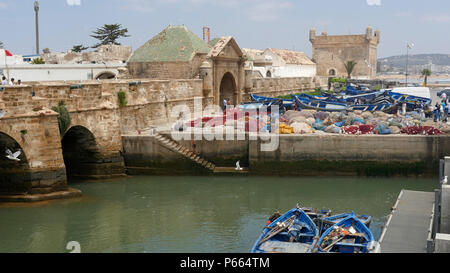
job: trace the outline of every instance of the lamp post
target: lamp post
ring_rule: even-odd
[[[36,28],[36,54],[38,55],[40,54],[39,43],[39,2],[37,1],[35,1],[34,4]]]
[[[414,47],[414,43],[407,43],[407,48],[406,65],[406,71],[405,75],[406,73],[405,87],[409,86],[408,85],[408,70],[409,54],[409,49],[412,49]]]

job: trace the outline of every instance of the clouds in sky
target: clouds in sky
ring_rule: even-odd
[[[368,5],[371,6],[381,6],[381,0],[366,0]]]
[[[66,0],[67,4],[70,6],[80,6],[81,4],[81,0]]]

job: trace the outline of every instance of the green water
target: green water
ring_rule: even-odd
[[[374,219],[371,228],[376,238],[380,236],[382,226],[402,189],[425,191],[432,191],[438,187],[437,179],[407,179],[339,178],[239,177],[136,177],[96,183],[79,183],[70,185],[83,191],[84,196],[78,199],[54,201],[31,205],[17,204],[0,204],[0,252],[69,252],[65,247],[70,240],[80,242],[82,252],[169,252],[244,253],[249,252],[270,215],[276,210],[283,212],[293,208],[298,201],[301,206],[332,209],[334,213],[355,211],[356,213],[373,215]]]

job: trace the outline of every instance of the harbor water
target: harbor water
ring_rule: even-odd
[[[318,178],[286,177],[169,177],[142,176],[109,181],[76,183],[69,185],[83,191],[83,197],[75,199],[50,201],[37,204],[0,204],[0,252],[71,252],[65,248],[70,241],[77,241],[81,247],[81,252],[110,253],[124,252],[141,253],[245,253],[249,252],[269,217],[276,211],[284,212],[292,208],[298,203],[304,207],[327,208],[336,213],[353,211],[359,214],[368,214],[374,216],[371,228],[376,238],[379,238],[383,225],[401,190],[433,191],[438,185],[437,179],[328,177]]]

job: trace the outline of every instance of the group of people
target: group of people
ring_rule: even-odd
[[[16,82],[14,78],[11,78],[11,79],[9,82],[5,76],[2,76],[2,78],[1,85],[4,86],[21,85],[22,85],[22,83],[20,79]]]
[[[433,113],[434,113],[434,122],[440,121],[445,122],[447,122],[448,118],[448,113],[449,115],[450,109],[449,98],[448,98],[446,93],[444,91],[441,96],[441,102],[436,102]]]

